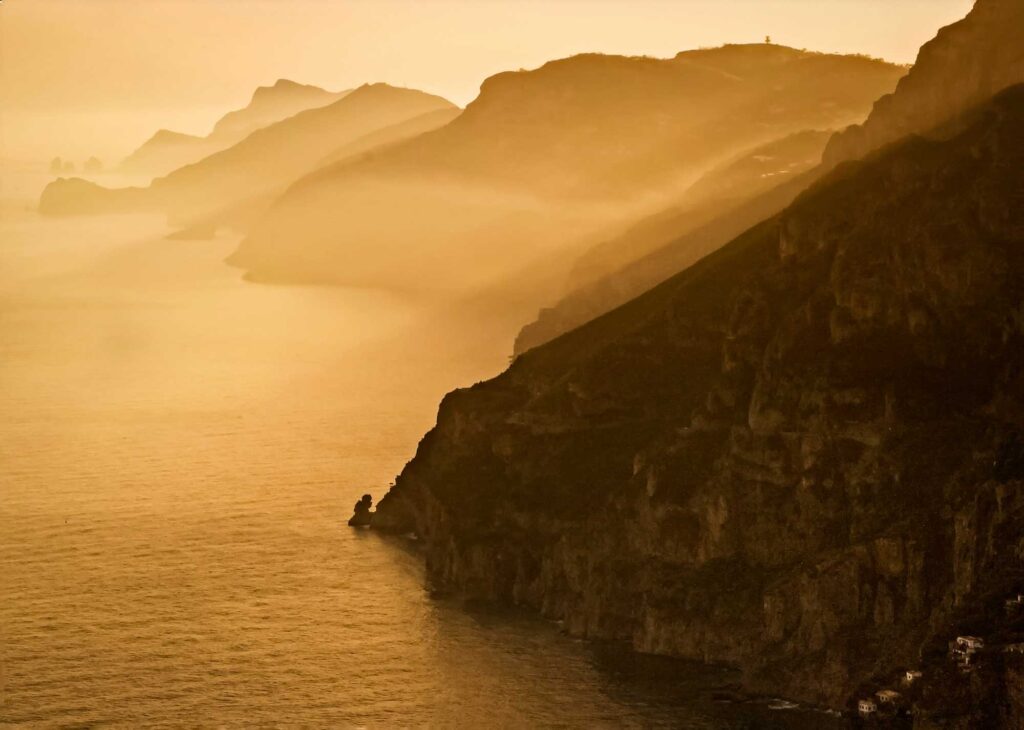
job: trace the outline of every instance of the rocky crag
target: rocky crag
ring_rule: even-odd
[[[994,631],[992,607],[1024,580],[1024,139],[1024,87],[1014,87],[930,139],[912,137],[861,162],[843,164],[781,212],[641,297],[521,357],[498,378],[448,395],[439,409],[438,420],[375,513],[375,529],[417,533],[425,548],[428,576],[435,585],[466,596],[521,605],[562,621],[574,635],[626,640],[639,650],[742,666],[750,687],[832,707],[844,707],[864,689],[904,668],[928,662],[953,630]],[[1004,723],[1019,722],[1006,672],[996,696]],[[957,712],[937,699],[919,722]]]
[[[831,140],[824,154],[826,165],[859,157],[907,135],[933,128],[959,112],[986,100],[1002,89],[1024,82],[1024,4],[1019,0],[979,0],[966,18],[939,31],[935,38],[923,46],[912,69],[899,83],[895,92],[879,98],[868,119],[861,125],[851,127]]]

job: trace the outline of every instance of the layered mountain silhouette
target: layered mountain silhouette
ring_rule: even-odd
[[[540,311],[536,320],[524,326],[516,338],[513,353],[517,355],[548,341],[628,301],[705,256],[760,221],[780,211],[822,173],[817,168],[829,132],[801,132],[759,148],[708,173],[680,198],[684,201],[635,224],[622,233],[587,250],[575,263],[557,303]]]
[[[271,86],[257,88],[247,106],[229,113],[217,121],[210,134],[202,137],[162,129],[120,163],[119,172],[160,176],[235,144],[256,130],[287,118],[301,111],[327,105],[343,97],[348,91],[330,92],[318,87],[281,79]]]
[[[373,151],[381,151],[424,133],[442,127],[460,114],[461,110],[454,106],[446,106],[437,110],[425,113],[361,136],[335,150],[315,164],[314,168],[327,170],[336,165],[347,163]],[[190,225],[208,229],[226,226],[242,231],[249,230],[273,204],[283,191],[284,187],[275,187],[264,192],[217,208],[211,212],[200,214],[184,215]]]
[[[434,427],[376,511],[375,527],[420,535],[432,584],[473,598],[518,603],[563,621],[574,634],[630,641],[639,650],[742,665],[754,688],[841,708],[863,681],[891,681],[902,668],[921,665],[921,647],[970,628],[987,633],[998,627],[958,624],[983,607],[983,596],[1013,593],[1023,566],[1017,548],[1024,536],[1024,324],[1022,306],[1024,207],[1024,88],[1016,87],[973,115],[968,128],[946,141],[912,138],[862,163],[846,165],[818,183],[785,210],[641,297],[521,357],[503,376],[446,396]]]
[[[751,195],[744,200],[735,195],[731,206],[705,208],[702,215],[673,208],[587,254],[577,265],[577,271],[590,274],[571,278],[565,294],[522,330],[515,344],[517,354],[550,340],[644,292],[725,243],[756,222],[783,209],[793,197],[837,162],[857,157],[908,134],[926,132],[946,118],[1012,84],[1024,81],[1024,5],[1014,0],[981,0],[966,18],[940,31],[936,38],[923,47],[915,65],[899,83],[896,91],[879,98],[866,122],[835,135],[826,145],[822,169],[810,171],[796,182],[782,181],[778,188]]]
[[[222,148],[204,137],[177,132],[165,129],[161,129],[127,157],[118,165],[117,170],[129,174],[159,176],[179,167],[192,163]]]
[[[822,151],[830,135],[828,131],[802,131],[758,147],[714,168],[702,176],[680,196],[681,202],[633,225],[623,234],[610,241],[596,245],[580,258],[568,281],[570,285],[580,286],[615,271],[664,243],[667,231],[676,232],[682,224],[696,226],[711,220],[718,211],[772,189],[782,182],[797,177],[817,165]]]
[[[403,133],[416,134],[432,124],[443,124],[450,116],[437,117],[437,112],[456,113],[454,105],[439,97],[413,90],[396,88],[381,83],[360,87],[332,104],[302,112],[249,134],[241,142],[153,181],[148,188],[108,190],[77,180],[58,180],[46,187],[40,202],[40,212],[51,215],[147,208],[166,211],[175,219],[189,220],[231,206],[252,197],[279,192],[297,178],[318,166],[332,153],[342,153],[353,145],[365,151],[359,142],[372,134],[380,144],[403,138]],[[424,117],[412,128],[395,127]]]
[[[499,279],[533,258],[545,257],[600,230],[661,207],[709,169],[764,144],[806,129],[838,128],[863,118],[876,96],[892,89],[904,69],[872,59],[810,53],[769,44],[690,51],[668,60],[583,55],[549,63],[536,70],[500,74],[484,81],[479,97],[451,124],[394,148],[299,182],[281,198],[230,260],[257,278],[283,281],[391,285],[455,290]]]
[[[257,88],[246,108],[230,112],[216,122],[210,137],[240,140],[254,131],[303,111],[324,106],[340,99],[351,91],[330,92],[316,86],[303,84],[281,78],[272,86]]]
[[[373,527],[420,536],[432,585],[461,595],[524,606],[560,620],[572,634],[629,641],[639,650],[739,665],[752,688],[840,709],[895,683],[907,668],[923,669],[923,684],[907,696],[920,726],[1017,727],[1024,721],[1024,674],[1000,649],[1019,640],[1024,624],[1002,601],[1021,591],[1024,502],[1024,86],[1018,84],[979,104],[965,86],[942,120],[856,160],[804,173],[794,201],[652,290],[520,357],[499,377],[447,395],[434,426],[378,507]],[[933,91],[905,83],[882,107],[898,107],[906,94],[949,98],[943,86],[967,81],[938,71],[933,59],[975,53],[990,61],[966,75],[988,89],[990,77],[1010,78],[989,65],[1015,56],[1024,27],[1016,3],[980,0],[965,25],[984,15],[990,31],[965,36],[947,29],[922,54],[915,78],[932,80]],[[966,675],[949,660],[946,643],[958,634],[982,635],[994,648]]]

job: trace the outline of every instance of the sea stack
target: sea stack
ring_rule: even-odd
[[[348,522],[348,526],[359,527],[367,527],[371,525],[373,514],[371,510],[373,500],[371,495],[365,493],[360,500],[355,503],[353,515]]]

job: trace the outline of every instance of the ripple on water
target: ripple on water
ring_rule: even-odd
[[[505,340],[485,349],[465,346],[487,327],[452,322],[444,344],[467,357],[441,352],[432,329],[407,327],[416,314],[395,298],[375,293],[245,285],[220,263],[231,242],[182,247],[117,226],[25,225],[0,237],[0,291],[6,310],[0,325],[0,430],[0,545],[5,596],[0,605],[4,691],[0,722],[28,726],[431,726],[798,727],[783,714],[712,704],[706,691],[723,680],[705,668],[670,663],[624,672],[632,660],[603,658],[599,649],[567,639],[552,624],[514,614],[483,612],[426,595],[420,557],[400,542],[340,527],[357,496],[391,481],[432,422],[441,393],[493,371],[504,359]],[[366,331],[369,317],[392,338],[373,343],[346,333]],[[60,266],[25,268],[45,256],[60,257]]]

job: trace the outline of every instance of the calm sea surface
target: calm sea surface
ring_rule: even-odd
[[[2,661],[0,724],[13,726],[662,727],[835,727],[833,719],[813,713],[715,701],[713,693],[735,679],[721,670],[638,657],[564,637],[554,625],[520,614],[489,611],[429,597],[414,545],[343,527],[354,501],[367,490],[379,497],[432,423],[441,394],[499,371],[508,350],[507,333],[469,317],[425,318],[416,303],[381,292],[251,285],[220,262],[234,243],[165,241],[161,222],[146,217],[40,221],[29,213],[6,211],[0,224],[0,654]]]

